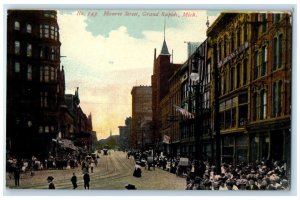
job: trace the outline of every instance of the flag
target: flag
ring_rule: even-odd
[[[170,137],[166,135],[164,135],[163,138],[163,143],[170,144]]]
[[[188,110],[187,112],[187,110],[175,105],[173,105],[175,108],[177,110],[185,117],[189,119],[194,119],[194,114],[189,112]]]

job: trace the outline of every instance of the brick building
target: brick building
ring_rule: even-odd
[[[151,76],[152,94],[152,101],[153,123],[153,130],[154,142],[156,145],[161,144],[163,136],[162,129],[166,125],[162,125],[162,101],[165,96],[169,93],[169,79],[177,69],[181,68],[181,64],[173,64],[170,59],[171,56],[168,49],[166,42],[164,37],[164,39],[161,51],[156,59],[156,48],[154,51],[154,58],[153,75]],[[164,122],[168,122],[165,119]]]
[[[39,11],[23,10],[8,10],[7,17],[7,115],[6,134],[7,144],[7,153],[24,157],[30,157],[33,155],[41,157],[47,156],[53,149],[52,139],[57,137],[57,135],[60,130],[60,106],[64,100],[64,74],[60,67],[60,52],[59,27],[57,23],[56,11],[50,10]]]
[[[221,133],[221,149],[222,161],[234,163],[245,162],[260,160],[288,160],[290,156],[291,133],[290,135],[291,78],[291,15],[288,13],[222,13],[208,30],[207,33],[209,49],[208,55],[208,59],[212,66],[211,74],[218,73],[218,78],[212,80],[212,98],[213,100],[211,105],[213,109],[212,118],[220,127]],[[218,81],[218,91],[214,90],[216,81]],[[216,120],[216,111],[218,114],[218,120]]]

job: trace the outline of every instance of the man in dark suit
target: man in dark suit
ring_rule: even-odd
[[[87,188],[89,190],[90,177],[88,172],[86,172],[83,177],[84,181],[84,188],[86,189]]]

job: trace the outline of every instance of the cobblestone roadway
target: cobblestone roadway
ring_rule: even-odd
[[[108,190],[125,189],[124,186],[129,183],[135,185],[138,190],[184,190],[185,186],[185,179],[178,177],[174,174],[158,169],[149,171],[142,168],[142,178],[136,178],[132,176],[134,165],[134,158],[128,159],[125,153],[121,152],[111,152],[110,155],[100,157],[98,166],[94,169],[94,173],[90,173],[91,178],[90,189],[100,189]],[[30,176],[30,173],[25,174],[21,174],[20,187],[14,187],[14,180],[10,180],[7,175],[6,180],[6,184],[9,188],[14,189],[20,188],[25,189],[47,189],[48,185],[46,179],[49,176],[53,176],[56,189],[72,189],[72,185],[70,181],[73,171],[76,174],[78,182],[78,189],[84,189],[81,169],[79,166],[78,168],[65,170],[48,170],[36,171],[34,176]]]

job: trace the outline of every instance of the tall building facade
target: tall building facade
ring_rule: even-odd
[[[212,81],[212,101],[211,105],[213,109],[212,118],[219,125],[220,131],[221,153],[222,161],[232,163],[246,162],[260,160],[286,160],[290,158],[290,150],[291,138],[290,129],[291,123],[290,119],[291,91],[291,17],[289,13],[222,13],[207,31],[208,43],[209,47],[208,58],[209,62],[212,66],[211,70],[212,74],[218,73],[216,77]],[[214,133],[219,128],[214,126]]]
[[[151,123],[152,119],[152,87],[150,86],[137,86],[133,87],[131,92],[132,98],[132,126],[130,138],[130,145],[132,148],[141,149],[145,147],[146,147],[146,142],[153,141],[152,132],[146,125],[147,124]]]
[[[181,114],[179,120],[180,118],[180,154],[194,158],[195,158],[197,152],[204,152],[206,156],[209,156],[211,151],[211,136],[210,105],[210,66],[207,62],[207,42],[205,41],[200,44],[183,65],[180,70],[180,86],[181,94],[180,107],[191,114],[189,115]],[[199,77],[197,81],[193,81],[191,77],[192,73],[196,72]]]
[[[154,142],[156,146],[162,144],[163,138],[163,134],[162,129],[166,129],[166,126],[162,124],[162,104],[165,104],[169,106],[168,103],[162,103],[163,99],[169,92],[169,80],[175,71],[175,70],[180,68],[182,64],[173,64],[170,59],[171,56],[168,50],[166,41],[165,36],[160,54],[156,58],[156,48],[154,51],[154,58],[153,75],[151,76],[152,94],[152,101],[153,123],[153,132]],[[165,115],[167,111],[165,109]],[[163,121],[167,122],[166,120]],[[163,131],[166,132],[166,130]],[[163,100],[166,101],[168,100]]]
[[[59,118],[60,112],[60,106],[64,101],[64,77],[63,70],[60,69],[60,52],[59,27],[57,23],[57,15],[56,11],[48,10],[41,11],[19,10],[8,10],[7,19],[7,125],[7,133],[6,137],[7,141],[7,152],[11,154],[26,157],[33,155],[43,157],[48,155],[52,150],[52,139],[57,137],[57,135],[60,130],[60,122]]]

